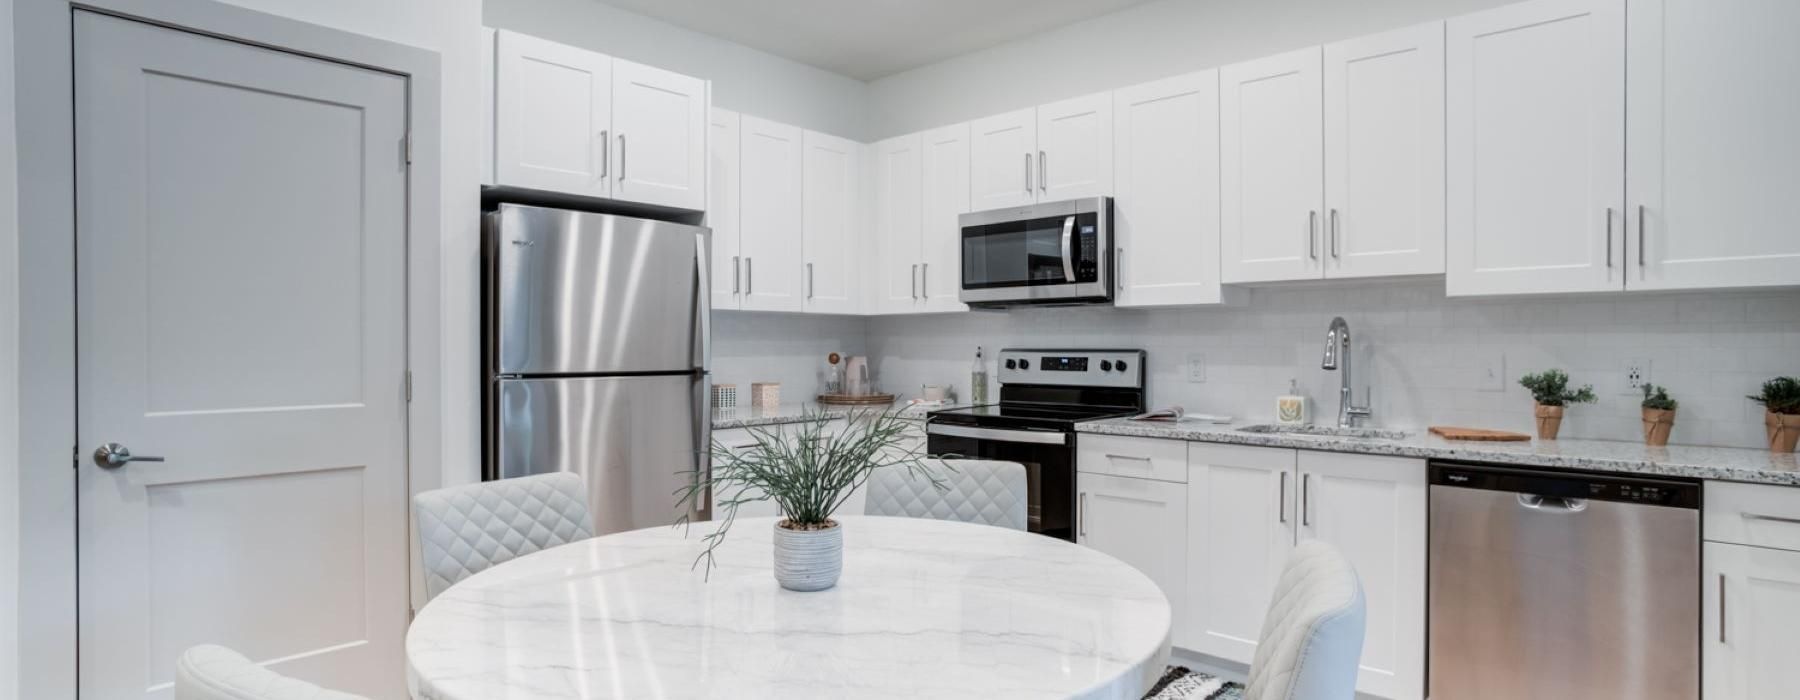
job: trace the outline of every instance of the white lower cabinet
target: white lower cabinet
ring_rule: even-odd
[[[1756,699],[1793,697],[1800,684],[1800,665],[1793,663],[1800,650],[1800,552],[1707,541],[1703,551],[1702,695],[1706,698]]]
[[[1077,542],[1117,558],[1142,572],[1160,587],[1169,600],[1176,619],[1180,619],[1186,600],[1186,520],[1189,509],[1187,487],[1181,483],[1083,472],[1078,473],[1077,516]]]
[[[1187,520],[1188,605],[1186,617],[1176,621],[1173,644],[1201,653],[1246,664],[1253,659],[1265,611],[1289,549],[1293,546],[1297,521],[1292,507],[1296,458],[1294,450],[1193,443],[1189,445],[1189,516]]]

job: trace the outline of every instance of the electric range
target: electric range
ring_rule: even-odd
[[[997,355],[999,403],[931,412],[927,420],[928,452],[934,455],[1019,462],[1027,467],[1029,531],[1074,542],[1077,530],[1076,422],[1139,414],[1147,407],[1144,350],[1004,349]]]

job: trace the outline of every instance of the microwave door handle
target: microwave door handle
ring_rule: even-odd
[[[1064,219],[1061,235],[1061,250],[1063,271],[1067,282],[1072,283],[1076,282],[1074,263],[1072,255],[1073,231],[1075,216],[1069,216]]]

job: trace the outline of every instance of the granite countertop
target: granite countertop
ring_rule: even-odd
[[[1800,486],[1800,459],[1794,454],[1780,454],[1754,449],[1690,446],[1651,447],[1635,442],[1583,439],[1518,442],[1449,441],[1422,430],[1409,430],[1403,439],[1355,439],[1314,435],[1247,433],[1235,429],[1242,424],[1158,423],[1116,418],[1079,423],[1076,431],[1086,433],[1421,458],[1456,459],[1536,467],[1561,468],[1795,486]]]
[[[833,415],[843,415],[859,408],[867,409],[888,410],[899,407],[901,417],[914,420],[923,420],[930,411],[956,407],[956,405],[934,406],[918,406],[898,402],[890,406],[857,407],[837,405],[825,405],[812,402],[799,403],[784,403],[774,408],[743,406],[730,409],[714,409],[712,416],[712,429],[719,430],[798,423],[806,421],[808,416],[823,413]]]

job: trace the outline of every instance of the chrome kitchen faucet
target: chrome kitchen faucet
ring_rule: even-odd
[[[1351,337],[1347,323],[1343,317],[1335,317],[1329,325],[1321,368],[1325,370],[1340,370],[1341,379],[1338,424],[1339,428],[1355,428],[1359,420],[1368,419],[1373,413],[1368,405],[1358,407],[1352,404],[1352,388]],[[1365,387],[1365,401],[1372,400],[1372,389]]]

